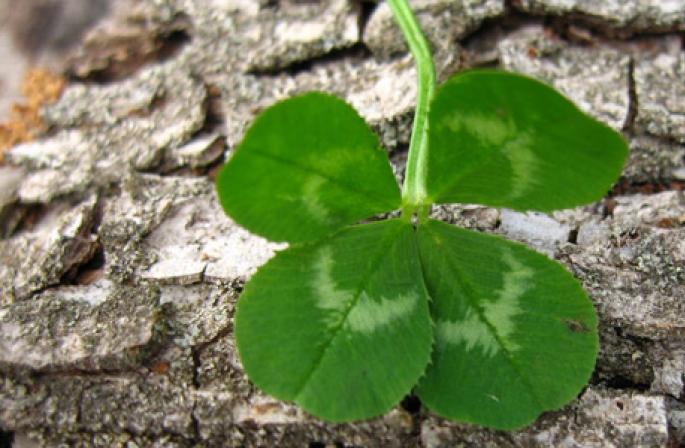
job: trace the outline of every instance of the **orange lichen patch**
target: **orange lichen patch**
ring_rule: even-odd
[[[27,71],[22,86],[22,94],[26,96],[28,104],[31,106],[47,104],[56,101],[61,95],[65,85],[65,79],[44,69],[35,68]]]
[[[168,362],[162,361],[155,363],[151,368],[152,371],[157,374],[161,375],[166,374],[169,370],[170,366]]]
[[[34,68],[27,71],[22,84],[21,91],[25,98],[24,102],[20,104],[14,104],[11,108],[8,121],[0,124],[0,164],[2,164],[2,152],[7,149],[19,143],[29,141],[41,133],[45,131],[46,127],[39,115],[39,111],[42,106],[58,100],[65,86],[65,79],[41,68]]]

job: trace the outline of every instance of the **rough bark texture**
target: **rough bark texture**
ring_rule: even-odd
[[[685,441],[685,202],[682,188],[685,177],[685,58],[681,32],[685,27],[685,3],[679,1],[419,0],[413,2],[436,50],[436,63],[442,80],[457,69],[475,66],[497,66],[531,75],[554,85],[592,115],[624,133],[631,146],[631,158],[617,187],[601,202],[544,216],[470,206],[439,206],[432,211],[436,218],[522,241],[562,262],[585,284],[600,315],[601,350],[592,382],[577,400],[519,432],[500,432],[444,421],[430,414],[412,397],[380,419],[348,425],[327,425],[254,389],[241,369],[232,334],[233,310],[244,281],[280,247],[248,233],[229,221],[217,204],[211,177],[258,111],[278,99],[310,89],[336,93],[353,104],[381,136],[398,173],[402,171],[415,96],[415,69],[385,7],[350,1],[158,0],[134,2],[91,31],[68,65],[73,80],[59,101],[42,112],[52,131],[42,139],[10,149],[0,175],[0,427],[16,446],[356,446],[373,447],[428,446],[674,446]]]

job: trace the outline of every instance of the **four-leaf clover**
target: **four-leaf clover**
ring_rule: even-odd
[[[386,412],[414,388],[426,407],[445,417],[502,429],[518,428],[531,422],[542,412],[560,407],[575,397],[591,376],[598,348],[597,321],[593,306],[578,282],[560,264],[522,245],[429,219],[426,214],[432,203],[470,203],[521,210],[547,211],[577,206],[602,198],[620,173],[628,149],[620,135],[586,115],[550,87],[530,78],[500,71],[479,70],[458,74],[438,89],[430,104],[420,174],[426,190],[418,198],[402,195],[379,141],[355,110],[340,99],[321,93],[309,93],[274,104],[257,118],[216,180],[220,200],[227,214],[245,228],[268,239],[291,243],[253,276],[240,297],[235,322],[237,344],[245,370],[258,387],[277,398],[293,401],[320,418],[337,422],[369,418]],[[402,208],[402,217],[362,224],[365,218]]]

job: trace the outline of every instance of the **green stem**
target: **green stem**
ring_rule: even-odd
[[[403,34],[413,56],[417,67],[417,101],[405,175],[402,197],[403,197],[403,213],[412,214],[421,208],[425,208],[427,204],[426,180],[427,172],[428,144],[428,118],[429,108],[435,89],[435,73],[431,51],[416,19],[406,0],[386,0]]]

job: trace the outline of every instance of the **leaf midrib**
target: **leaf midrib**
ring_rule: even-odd
[[[399,207],[399,203],[391,202],[384,198],[377,196],[373,190],[365,191],[344,182],[337,178],[333,177],[329,174],[308,166],[297,163],[291,160],[267,153],[261,151],[250,147],[249,154],[256,155],[288,166],[299,170],[303,172],[316,175],[330,182],[347,191],[363,198],[367,200],[371,199],[373,205],[379,208],[388,208],[393,210]],[[399,200],[399,189],[397,197]]]
[[[454,262],[449,255],[444,257],[448,265],[453,271],[457,282],[463,291],[468,301],[468,305],[475,310],[477,316],[487,327],[505,355],[505,358],[515,372],[527,387],[531,396],[540,409],[548,409],[542,404],[542,400],[538,397],[530,380],[522,371],[519,365],[514,359],[512,354],[507,348],[496,329],[487,319],[484,314],[482,309],[478,306],[477,299],[478,294],[476,294],[463,275],[459,267]],[[431,238],[434,246],[437,247],[433,239]]]
[[[439,202],[441,201],[440,197],[450,191],[463,180],[462,179],[491,162],[500,153],[496,147],[491,153],[484,158],[478,163],[466,169],[457,175],[455,176],[451,176],[451,181],[444,183],[445,187],[435,194],[431,196],[431,202]]]
[[[326,341],[322,347],[319,355],[316,359],[312,368],[299,387],[294,395],[293,401],[297,402],[314,374],[321,366],[322,361],[326,353],[331,347],[333,342],[339,335],[351,312],[358,303],[362,292],[365,288],[368,282],[380,266],[382,261],[389,252],[385,250],[387,242],[393,239],[402,228],[398,226],[398,230],[388,233],[379,246],[378,254],[372,260],[367,271],[362,278],[360,284],[356,290],[350,303],[336,326],[331,332],[330,338]]]

